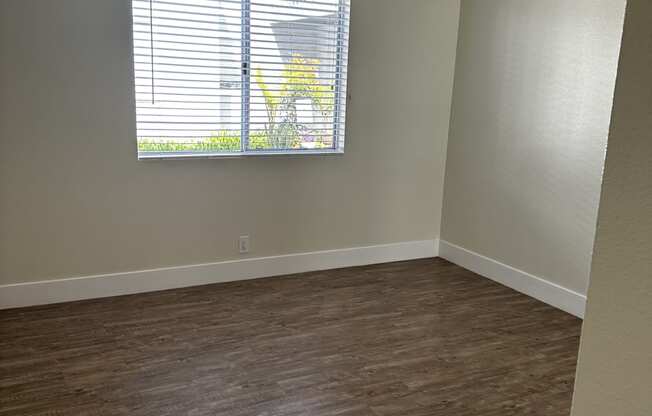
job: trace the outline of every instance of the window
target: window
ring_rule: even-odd
[[[138,151],[141,158],[282,154],[342,153],[344,144],[350,0],[132,0],[134,64]]]

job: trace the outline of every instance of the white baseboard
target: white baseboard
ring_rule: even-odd
[[[398,243],[265,257],[165,268],[79,277],[4,285],[0,286],[0,309],[13,308],[139,293],[177,288],[306,272],[432,257],[437,257],[438,242],[434,240],[423,240]]]
[[[461,247],[451,243],[441,240],[439,247],[439,256],[451,262],[504,285],[578,317],[583,318],[585,310],[586,296],[546,280]]]

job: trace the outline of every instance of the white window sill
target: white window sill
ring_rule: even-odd
[[[288,151],[284,150],[274,151],[256,151],[244,152],[222,153],[185,152],[167,152],[163,153],[151,152],[138,152],[138,160],[171,160],[194,159],[226,159],[256,157],[283,156],[313,156],[340,155],[344,154],[344,150],[321,149],[315,150],[300,150]]]

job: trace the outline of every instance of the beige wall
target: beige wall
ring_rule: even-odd
[[[587,285],[618,54],[625,0],[463,0],[461,16],[443,209],[442,239],[543,278],[584,294]]]
[[[586,318],[583,329],[572,416],[652,416],[652,76],[652,3],[647,0],[629,0],[622,47],[602,193]]]
[[[353,0],[349,82],[351,98],[348,115],[346,155],[328,157],[283,157],[248,159],[148,162],[136,161],[135,124],[132,79],[129,0],[3,0],[0,9],[0,284],[239,258],[236,241],[240,234],[252,235],[252,256],[259,256],[434,238],[439,235],[440,210],[459,11],[459,0]]]

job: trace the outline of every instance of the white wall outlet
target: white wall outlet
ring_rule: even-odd
[[[242,255],[243,254],[249,253],[250,249],[250,237],[247,235],[244,236],[240,236],[239,241],[239,251]]]

